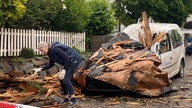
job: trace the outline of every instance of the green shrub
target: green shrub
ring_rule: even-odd
[[[79,49],[76,47],[74,46],[71,48],[75,49],[78,53],[83,54],[90,54],[90,52],[86,51],[88,52],[83,52]]]
[[[47,91],[45,87],[44,89],[39,83],[35,82],[29,82],[28,85],[33,88],[36,89],[38,89],[39,90],[41,94],[46,92]]]
[[[81,53],[80,49],[76,48],[78,47],[73,46],[72,48],[74,49],[79,53]]]
[[[22,48],[20,55],[21,57],[30,58],[34,57],[35,54],[33,49],[31,48]]]

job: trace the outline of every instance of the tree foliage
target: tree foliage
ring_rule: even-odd
[[[90,47],[91,43],[91,37],[94,36],[101,35],[105,35],[111,33],[111,32],[114,28],[115,25],[116,27],[116,20],[114,16],[114,13],[112,9],[110,4],[105,0],[90,0],[89,3],[88,3],[91,8],[91,9],[93,13],[92,13],[90,18],[88,22],[88,24],[86,28],[86,49],[87,51],[90,50],[91,46]]]
[[[93,13],[90,18],[89,23],[88,21],[87,31],[86,31],[88,35],[92,36],[99,35],[105,35],[111,33],[111,32],[114,28],[114,27],[116,24],[116,20],[114,16],[113,15],[113,11],[109,3],[105,0],[91,0],[89,3],[89,5],[91,8],[93,12]]]
[[[150,15],[156,22],[167,23],[176,23],[181,26],[186,20],[186,19],[191,11],[192,11],[192,8],[190,4],[192,3],[192,0],[135,0],[137,1],[129,0],[115,0],[113,4],[113,9],[114,7],[116,17],[125,25],[128,25],[132,23],[136,23],[139,18],[141,17],[141,13],[142,11],[146,11],[149,17]]]
[[[61,31],[76,32],[81,32],[85,31],[90,14],[91,16],[91,11],[87,5],[87,1],[86,3],[85,0],[30,0],[27,2],[26,9],[26,13],[23,18],[16,22],[9,23],[8,27],[22,28],[29,29],[34,29],[53,30]]]
[[[15,21],[19,19],[25,12],[25,6],[24,4],[28,1],[26,0],[0,0],[0,27],[4,27],[6,23],[13,21]]]
[[[53,17],[53,15],[57,13],[57,11],[61,9],[62,7],[62,2],[59,0],[28,0],[27,4],[26,5],[26,12],[23,17],[19,21],[15,22],[9,23],[8,27],[22,28],[29,29],[43,29],[50,30],[51,28],[51,20]]]
[[[132,1],[124,0],[115,0],[115,1],[112,6],[115,12],[115,15],[119,21],[125,25],[126,25],[137,22],[138,18],[140,17],[141,11],[139,6],[138,1],[136,1],[130,0]]]
[[[41,0],[28,0],[27,4],[26,5],[26,12],[23,17],[19,21],[10,23],[7,24],[7,27],[21,28],[28,29],[34,29],[55,30],[59,31],[76,32],[83,32],[87,31],[89,33],[87,34],[97,35],[101,35],[110,33],[114,28],[115,23],[116,24],[112,9],[111,8],[109,3],[105,0],[91,0],[89,1],[83,0]],[[67,8],[62,8],[65,6]]]
[[[64,4],[66,7],[66,9],[59,10],[57,14],[56,13],[53,19],[51,25],[52,23],[53,30],[59,30],[71,32],[84,32],[87,25],[87,23],[91,14],[91,11],[86,1],[84,0],[64,0]]]
[[[191,8],[192,4],[192,0],[182,0],[184,5],[185,5],[185,8],[191,15],[192,11],[192,6]]]

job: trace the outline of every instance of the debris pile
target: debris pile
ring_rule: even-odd
[[[83,88],[87,83],[88,85],[87,79],[96,79],[100,81],[114,85],[125,91],[127,90],[135,92],[144,95],[153,96],[157,96],[171,89],[169,85],[169,81],[167,73],[158,68],[158,67],[161,63],[160,59],[156,56],[154,52],[149,51],[149,50],[144,48],[144,46],[140,43],[136,41],[130,39],[128,35],[127,35],[123,33],[119,35],[121,36],[117,36],[113,38],[108,42],[102,45],[102,47],[90,57],[88,64],[83,68],[77,72],[75,73],[74,77],[79,85]]]
[[[139,39],[130,38],[127,34],[123,32],[113,38],[108,42],[102,45],[102,47],[90,57],[89,61],[85,67],[75,73],[74,77],[76,81],[82,88],[86,88],[88,85],[94,87],[93,83],[89,83],[93,80],[91,79],[96,80],[101,81],[105,83],[110,84],[119,88],[124,91],[130,91],[144,95],[151,96],[158,96],[163,93],[167,92],[171,90],[170,86],[167,72],[164,71],[159,68],[161,61],[155,53],[149,50],[153,44],[160,41],[164,39],[165,35],[164,31],[162,31],[158,34],[152,35],[153,34],[150,29],[147,17],[146,12],[142,12],[143,20],[140,27],[142,31],[137,32],[135,29],[130,29],[130,32],[136,33],[132,36],[138,37]],[[108,87],[99,86],[104,90]],[[97,89],[99,84],[98,83],[96,88]]]
[[[57,105],[56,101],[52,98],[50,97],[55,96],[62,97],[60,93],[60,88],[58,76],[59,73],[51,76],[45,76],[45,77],[40,79],[39,77],[33,74],[29,75],[17,72],[12,72],[10,73],[0,73],[0,89],[1,87],[0,94],[0,100],[16,103],[23,104],[34,104],[34,106],[40,106],[42,107],[52,105],[52,107],[57,106]],[[75,92],[76,94],[80,94],[80,90],[79,92],[78,89],[75,88]],[[77,95],[77,97],[81,98],[82,95]]]

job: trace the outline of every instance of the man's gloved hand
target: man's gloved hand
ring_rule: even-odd
[[[35,75],[38,75],[39,73],[42,69],[43,68],[36,68],[34,69],[33,69],[29,72],[31,72]]]
[[[67,70],[63,69],[62,70],[59,75],[59,79],[62,80],[64,79],[66,71]]]

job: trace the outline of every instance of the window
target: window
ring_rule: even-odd
[[[164,53],[171,50],[171,47],[169,34],[166,34],[166,39],[160,42],[160,53]]]
[[[173,48],[175,48],[183,44],[182,42],[182,38],[180,34],[175,30],[172,30],[170,35],[172,40]]]

